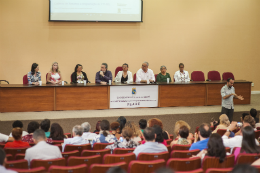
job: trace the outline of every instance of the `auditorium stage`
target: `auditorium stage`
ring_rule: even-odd
[[[137,123],[142,118],[148,119],[156,117],[162,120],[164,125],[164,129],[173,134],[174,125],[177,120],[183,120],[188,122],[191,127],[193,133],[197,125],[203,122],[210,122],[213,117],[216,121],[219,116],[221,110],[221,106],[196,106],[194,107],[177,107],[155,108],[147,108],[125,109],[118,109],[96,110],[89,110],[67,111],[57,111],[35,112],[16,112],[0,113],[0,132],[5,134],[9,134],[11,130],[11,125],[14,120],[22,120],[26,131],[27,124],[32,120],[36,120],[39,122],[45,118],[51,119],[51,123],[56,122],[61,124],[65,132],[70,132],[73,126],[80,123],[87,121],[91,124],[93,131],[95,127],[95,124],[98,120],[107,119],[111,122],[116,121],[117,117],[121,116],[125,116],[128,120],[133,121]],[[243,105],[235,105],[234,120],[239,121],[239,116],[240,118],[242,112],[249,112],[250,109],[253,108],[260,110],[260,94],[251,94],[251,104]]]

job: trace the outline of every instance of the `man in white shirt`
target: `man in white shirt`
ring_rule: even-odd
[[[181,63],[179,65],[179,70],[175,72],[174,77],[175,82],[189,82],[190,80],[188,71],[185,71],[184,69],[184,65],[185,64]]]
[[[0,149],[0,173],[18,173],[16,171],[8,170],[5,168],[5,164],[7,160],[6,157],[6,155],[3,149],[1,147]]]
[[[82,138],[83,138],[87,141],[95,139],[93,138],[95,137],[98,135],[96,133],[92,133],[90,132],[91,130],[91,125],[87,122],[85,122],[81,124],[82,129],[83,127],[83,131]]]
[[[241,129],[240,135],[237,135],[231,138],[229,138],[230,132],[236,129],[237,125],[237,122],[234,122],[234,120],[228,128],[227,131],[222,137],[224,146],[227,147],[231,148],[231,154],[234,147],[241,147],[242,143],[243,136],[242,135],[242,131]],[[250,126],[250,124],[248,123],[243,123],[243,127],[241,128],[248,126]],[[256,145],[259,146],[259,143],[256,139]]]
[[[57,146],[49,145],[51,144],[46,143],[47,137],[46,139],[45,132],[41,129],[37,129],[33,134],[33,141],[34,141],[36,145],[32,147],[27,149],[25,154],[25,158],[28,162],[29,167],[30,166],[30,162],[34,159],[38,159],[45,160],[53,159],[62,158],[62,156],[60,150]]]
[[[136,82],[145,83],[147,83],[147,81],[152,82],[156,81],[155,80],[155,77],[153,72],[152,70],[148,68],[149,64],[148,62],[144,62],[142,65],[142,68],[137,71],[136,76]]]
[[[62,145],[62,152],[64,152],[65,148],[65,147],[67,144],[76,145],[81,145],[89,143],[90,142],[86,141],[83,137],[82,139],[83,129],[80,125],[77,125],[73,127],[72,132],[73,138],[64,139],[64,143]]]
[[[146,142],[145,143],[145,144],[140,145],[134,150],[134,154],[138,157],[139,153],[153,153],[168,152],[168,151],[167,147],[163,144],[161,143],[155,142],[156,135],[154,129],[150,127],[148,127],[144,130],[143,134]]]

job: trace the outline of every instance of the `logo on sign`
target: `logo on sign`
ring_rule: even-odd
[[[136,94],[136,88],[132,88],[132,94]]]

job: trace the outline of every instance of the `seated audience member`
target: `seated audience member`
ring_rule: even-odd
[[[109,83],[109,81],[110,79],[112,83],[112,75],[111,71],[107,70],[108,68],[108,67],[107,63],[102,63],[101,66],[101,70],[96,73],[96,75],[95,79],[96,83],[101,84],[105,84]]]
[[[91,140],[92,140],[98,135],[96,133],[92,133],[90,132],[91,130],[91,125],[87,122],[85,122],[81,124],[82,129],[83,127],[83,131],[82,138],[83,138],[88,141]]]
[[[142,133],[143,133],[144,130],[147,126],[147,121],[144,119],[140,119],[139,122],[139,127]]]
[[[48,73],[47,75],[47,79],[46,83],[51,84],[62,84],[62,78],[61,73],[59,69],[58,63],[57,62],[53,62],[52,64],[52,68],[51,69]]]
[[[84,83],[84,81],[85,79],[87,84],[88,83],[88,79],[86,73],[81,70],[83,70],[83,66],[81,64],[77,64],[75,67],[74,71],[71,76],[72,83],[77,83],[75,84],[80,83]]]
[[[17,127],[18,128],[13,128],[12,133],[12,135],[15,140],[12,142],[10,142],[6,143],[4,148],[13,147],[11,148],[26,147],[30,147],[29,143],[21,141],[22,135],[23,132],[21,128]]]
[[[110,128],[111,126],[111,131],[112,129],[111,134],[113,135],[118,139],[121,137],[120,124],[117,122],[113,122],[112,124],[111,122]]]
[[[118,166],[114,166],[116,167],[112,167],[108,169],[106,173],[127,173],[125,170]]]
[[[86,141],[83,137],[82,139],[83,129],[80,125],[75,125],[72,130],[72,134],[73,138],[64,139],[64,143],[62,145],[62,152],[64,152],[64,150],[67,144],[76,145],[81,145],[89,143],[90,142]]]
[[[241,122],[245,121],[244,120],[244,117],[250,114],[246,113],[242,113]]]
[[[62,156],[59,148],[57,147],[59,146],[54,146],[47,143],[46,142],[47,137],[46,139],[45,133],[43,130],[39,129],[37,129],[33,134],[33,140],[36,145],[32,147],[27,149],[25,153],[25,160],[27,160],[29,165],[30,165],[30,162],[34,159],[48,160],[51,159],[62,158]]]
[[[0,142],[10,142],[14,141],[14,138],[12,137],[6,136],[8,135],[2,134],[0,132]]]
[[[39,130],[39,123],[35,121],[32,121],[28,124],[27,129],[28,134],[22,137],[22,141],[24,142],[33,143],[33,136],[34,130],[35,132],[38,128]]]
[[[161,143],[165,145],[166,147],[167,145],[167,143],[163,136],[163,133],[161,127],[159,125],[155,125],[152,127],[154,130],[156,135],[155,142]],[[142,143],[143,144],[147,141],[143,140]]]
[[[142,134],[140,130],[136,124],[134,122],[128,121],[125,125],[125,127],[128,127],[132,129],[133,131],[133,140],[136,142],[142,141],[141,136],[142,138]]]
[[[180,138],[179,137],[179,131],[182,126],[186,126],[190,132],[190,128],[191,129],[188,123],[182,120],[180,120],[175,123],[174,132],[175,136],[176,134],[176,139]],[[189,136],[186,138],[190,140],[193,138],[193,134],[191,133],[189,133]]]
[[[192,141],[189,139],[186,138],[189,136],[189,130],[187,126],[183,126],[181,127],[180,128],[178,134],[179,136],[177,140],[172,141],[170,145],[171,145],[171,148],[174,144],[187,145],[192,144]]]
[[[253,108],[250,110],[250,115],[254,118],[256,123],[259,123],[259,118],[257,116],[257,110]]]
[[[12,127],[14,128],[18,127],[22,129],[23,129],[23,123],[21,121],[17,120],[13,122]],[[24,131],[22,132],[22,136],[24,136],[28,134],[28,132]],[[9,136],[10,137],[14,137],[12,135],[12,131]]]
[[[96,123],[96,128],[93,133],[97,133],[98,132],[99,134],[100,130],[100,124],[101,120]]]
[[[240,153],[255,153],[259,154],[260,152],[260,147],[256,145],[255,138],[255,133],[253,127],[249,126],[245,126],[247,127],[242,128],[242,134],[243,138],[242,139],[242,143],[241,147],[237,147],[234,152],[235,158],[235,163],[237,160],[237,158]]]
[[[125,117],[124,116],[120,116],[117,120],[117,121],[120,125],[120,132],[121,134],[122,130],[125,126],[126,122],[127,122]]]
[[[169,138],[169,133],[168,132],[163,130],[163,124],[161,120],[156,118],[151,118],[153,119],[149,119],[147,123],[148,128],[149,127],[153,127],[154,125],[158,125],[162,128],[163,132],[163,136],[165,140],[169,139],[170,137]]]
[[[50,135],[49,128],[50,130],[50,120],[48,119],[44,119],[40,124],[41,129],[45,131],[45,134],[48,139]]]
[[[211,133],[218,133],[216,132],[220,129],[227,129],[229,127],[230,123],[228,116],[226,114],[222,114],[219,118],[219,125],[217,125],[217,126],[213,132]],[[228,137],[234,137],[234,132],[231,132],[230,136]]]
[[[250,115],[246,115],[243,119],[243,124],[246,123],[251,124],[249,125],[253,127],[256,132],[257,129],[255,127],[255,122],[254,118]],[[234,135],[238,135],[242,134],[241,129]]]
[[[144,62],[142,65],[142,67],[137,71],[136,76],[136,82],[145,83],[147,83],[147,81],[152,82],[156,81],[155,80],[155,77],[153,72],[154,71],[148,68],[149,64],[148,62]]]
[[[188,71],[185,71],[184,69],[184,65],[185,64],[181,63],[179,65],[179,70],[175,72],[174,77],[175,82],[189,82],[190,80]]]
[[[131,73],[128,69],[128,64],[124,63],[122,66],[123,70],[118,72],[115,79],[115,82],[128,83],[129,83],[133,82],[132,71]]]
[[[241,147],[242,143],[243,135],[242,137],[242,133],[240,130],[240,134],[233,137],[234,138],[229,138],[230,132],[237,128],[237,122],[235,122],[233,121],[227,130],[227,131],[222,137],[224,146],[227,147],[231,148],[231,154],[234,147]],[[243,127],[241,128],[247,127],[245,126],[250,126],[250,124],[248,123],[243,123]],[[256,145],[259,145],[258,141],[256,139],[255,142],[256,140]]]
[[[245,164],[238,164],[240,165],[236,165],[232,171],[232,173],[258,173],[258,169],[252,166]]]
[[[64,132],[61,126],[57,123],[52,123],[51,127],[50,134],[49,138],[53,140],[63,140],[68,138],[65,134],[64,136]]]
[[[158,169],[154,172],[157,173],[174,173],[174,170],[170,169],[172,168],[163,167]]]
[[[198,133],[199,134],[195,133],[195,138],[194,142],[191,146],[189,150],[200,149],[198,150],[203,150],[207,148],[207,144],[210,136],[211,134],[211,129],[209,125],[205,123],[201,124],[203,125],[200,125]],[[200,137],[200,141],[197,142],[198,138],[199,137]]]
[[[221,163],[225,160],[226,156],[227,155],[231,155],[228,153],[226,153],[225,146],[224,148],[223,141],[220,135],[216,133],[213,133],[209,138],[207,145],[207,149],[205,150],[201,150],[201,152],[196,155],[201,158],[202,161],[205,156],[218,157],[219,159],[219,163]]]
[[[167,78],[169,78],[169,82],[171,82],[171,77],[169,73],[166,73],[166,69],[167,71],[166,65],[165,67],[164,65],[160,67],[160,69],[161,73],[158,74],[156,80],[158,82],[167,82]]]
[[[0,150],[0,172],[3,173],[18,173],[15,171],[6,169],[5,166],[5,164],[7,160],[5,152],[1,147]]]
[[[134,154],[138,157],[139,153],[153,153],[168,152],[168,151],[167,147],[163,144],[161,143],[155,142],[156,136],[154,129],[150,127],[147,127],[143,132],[146,143],[142,145],[140,145],[134,150]]]
[[[96,143],[113,143],[117,141],[116,137],[114,135],[110,134],[109,129],[110,131],[110,123],[106,120],[102,120],[100,123],[100,127],[101,131],[100,132],[93,140],[93,144]]]
[[[123,141],[117,140],[119,141],[114,142],[114,144],[110,145],[109,145],[105,148],[108,149],[114,150],[116,148],[136,148],[138,145],[139,144],[132,139],[133,138],[133,134],[134,134],[132,129],[128,127],[125,127],[122,131],[122,133]]]

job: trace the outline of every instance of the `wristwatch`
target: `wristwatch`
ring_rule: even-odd
[[[231,132],[228,128],[227,131],[227,132]]]

